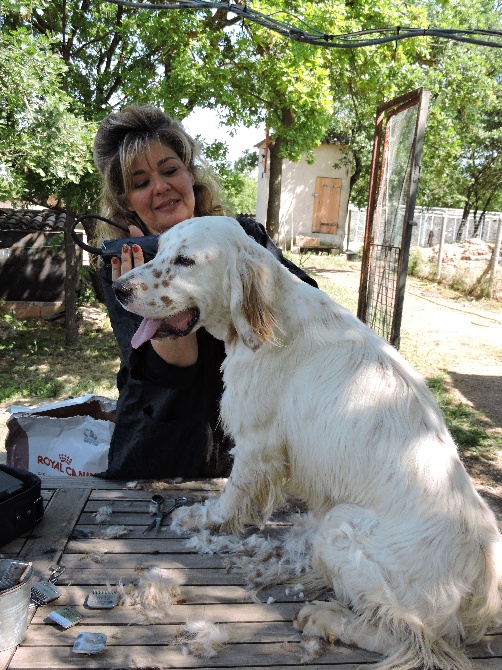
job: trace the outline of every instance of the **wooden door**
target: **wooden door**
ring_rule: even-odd
[[[314,205],[312,225],[312,232],[316,232],[334,234],[337,232],[339,215],[342,180],[338,178],[316,177],[316,190],[314,194]]]

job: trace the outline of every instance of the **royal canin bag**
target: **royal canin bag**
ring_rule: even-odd
[[[8,431],[5,444],[6,448],[8,465],[32,472],[39,476],[67,476],[76,477],[91,476],[106,469],[108,460],[108,451],[114,426],[115,400],[88,394],[83,396],[36,407],[11,406],[7,409],[11,414],[7,421]]]
[[[41,479],[33,473],[5,465],[0,464],[0,547],[1,547],[23,534],[32,530],[42,518],[44,513],[43,500],[41,494]]]

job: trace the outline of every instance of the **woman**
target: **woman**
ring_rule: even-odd
[[[114,432],[109,451],[107,471],[100,476],[107,478],[220,477],[229,475],[231,461],[228,452],[232,445],[219,426],[218,402],[223,389],[220,369],[224,356],[224,346],[202,329],[180,338],[153,339],[135,350],[131,346],[131,340],[141,320],[118,303],[111,287],[112,282],[133,267],[144,263],[141,246],[123,245],[121,257],[100,269],[106,302],[115,336],[123,355],[117,379],[119,394]],[[222,215],[226,213],[218,198],[218,189],[198,160],[197,146],[178,123],[156,108],[148,105],[128,107],[105,118],[97,132],[94,148],[94,160],[103,181],[103,216],[129,229],[130,236],[158,235],[184,220],[195,216]],[[293,272],[309,283],[316,284],[305,273],[285,259],[261,226],[251,219],[237,217],[243,228],[261,244],[269,249]],[[117,236],[117,229],[104,225],[98,233],[101,240]]]

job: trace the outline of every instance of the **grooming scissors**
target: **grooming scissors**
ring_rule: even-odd
[[[169,508],[163,511],[163,506],[165,501],[164,497],[156,494],[152,496],[151,501],[156,506],[155,516],[154,520],[147,527],[142,534],[149,532],[155,528],[155,535],[157,535],[160,527],[165,516],[170,515],[176,508],[185,504],[189,500],[185,497],[179,497],[174,500]]]

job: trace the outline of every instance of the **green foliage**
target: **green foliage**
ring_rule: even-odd
[[[104,3],[68,3],[63,0],[25,1],[3,0],[0,57],[0,199],[46,203],[49,195],[78,211],[96,207],[98,187],[92,167],[91,146],[97,122],[112,109],[132,102],[157,104],[182,120],[195,107],[223,107],[223,119],[232,125],[264,123],[273,138],[280,138],[281,155],[296,161],[321,142],[329,129],[350,146],[344,160],[351,165],[354,204],[366,205],[376,106],[380,103],[424,85],[432,93],[419,197],[422,204],[464,206],[481,211],[487,205],[502,206],[500,99],[502,75],[499,50],[424,37],[357,49],[325,49],[289,40],[254,23],[240,19],[225,10],[147,11]],[[500,19],[491,0],[469,0],[460,4],[428,0],[404,5],[383,0],[354,0],[349,3],[338,0],[255,0],[253,8],[295,24],[294,14],[300,18],[299,27],[306,24],[332,34],[396,25],[500,28]],[[231,172],[243,166],[221,166],[225,197],[239,210],[250,200],[248,195],[242,203],[236,198],[250,189],[244,174],[242,184]]]
[[[202,147],[207,163],[221,187],[222,200],[232,213],[254,213],[256,209],[257,189],[257,180],[252,174],[258,162],[258,156],[256,152],[247,151],[232,165],[227,158],[228,147],[224,142],[218,141],[211,143],[205,143],[201,137],[197,135],[197,140]]]
[[[427,383],[433,392],[444,415],[448,427],[460,451],[467,455],[480,455],[489,456],[502,447],[502,439],[489,434],[483,426],[480,413],[468,405],[453,398],[449,391],[446,377],[442,373],[428,378]]]
[[[328,55],[334,99],[333,129],[338,136],[346,138],[352,153],[353,190],[350,200],[361,207],[367,203],[371,154],[377,106],[392,98],[422,87],[432,92],[422,161],[423,165],[418,197],[421,204],[433,206],[467,207],[481,211],[489,201],[492,208],[502,200],[502,175],[500,171],[502,156],[502,140],[499,121],[502,74],[502,63],[498,49],[423,37],[392,44],[349,50],[331,50]],[[387,0],[378,0],[370,5],[357,1],[346,6],[343,14],[346,30],[358,30],[376,26],[443,26],[464,28],[469,27],[500,29],[502,21],[491,0],[470,0],[464,3],[440,3],[427,1],[419,5],[390,4]]]
[[[88,306],[98,308],[102,307],[95,294],[94,288],[92,284],[91,273],[91,269],[89,265],[85,266],[83,265],[79,267],[79,277],[77,294],[76,305],[77,307]]]
[[[257,191],[257,183],[256,176],[252,176],[250,171],[241,169],[236,163],[232,166],[228,163],[220,165],[218,172],[219,181],[221,185],[225,203],[229,206],[234,213],[256,213]]]
[[[70,200],[70,185],[78,185],[84,176],[90,174],[92,167],[90,148],[95,128],[91,125],[82,123],[82,119],[70,111],[70,100],[61,84],[67,68],[61,58],[52,52],[53,41],[45,36],[36,37],[23,26],[10,32],[4,31],[1,36],[0,61],[0,79],[2,86],[0,113],[0,199],[46,205],[50,195]]]
[[[418,248],[415,247],[410,249],[407,273],[410,276],[420,277],[420,271],[422,264],[422,257]]]

